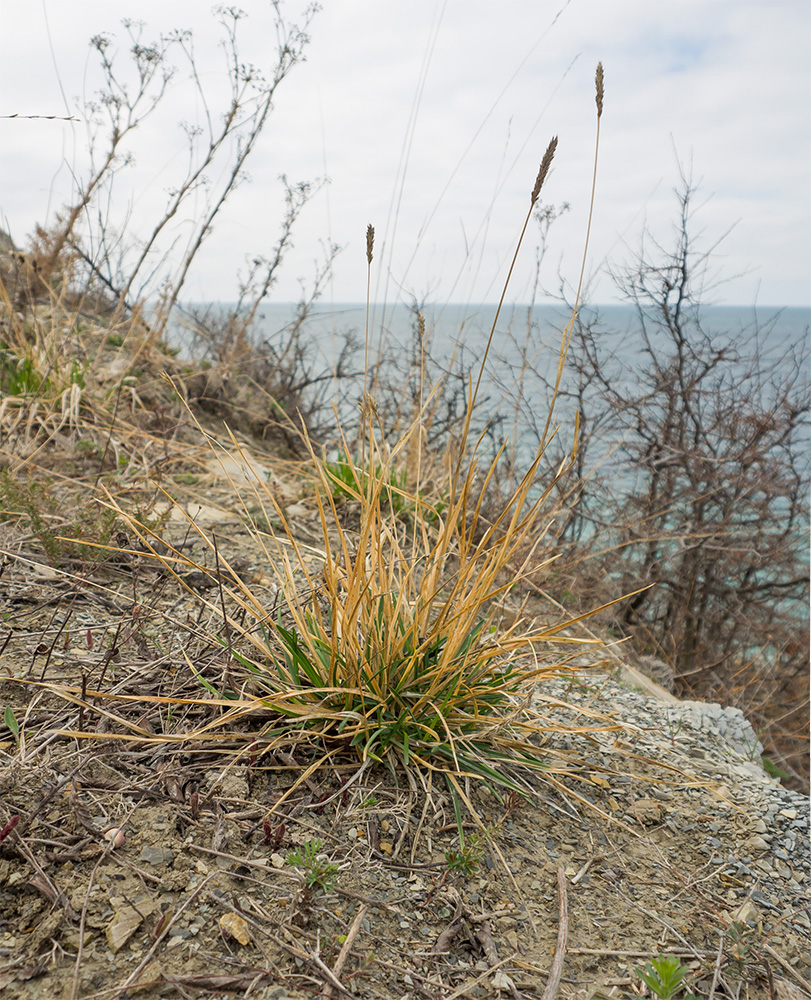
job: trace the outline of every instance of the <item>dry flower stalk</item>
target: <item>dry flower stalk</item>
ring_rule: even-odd
[[[543,156],[537,177],[532,191],[531,200],[532,206],[536,203],[539,197],[541,189],[551,166],[559,139],[555,136],[551,140]]]
[[[602,63],[600,61],[597,66],[595,79],[596,87],[596,96],[597,114],[599,120],[601,118],[603,110],[604,88],[604,76]]]

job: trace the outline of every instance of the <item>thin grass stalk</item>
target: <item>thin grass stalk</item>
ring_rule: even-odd
[[[552,163],[558,142],[556,135],[551,140],[543,157],[531,195],[530,206],[521,231],[502,290],[484,352],[479,367],[477,379],[468,404],[459,453],[453,478],[457,480],[460,474],[463,455],[469,434],[470,422],[485,368],[500,313],[523,240],[536,204]]]
[[[600,124],[603,110],[604,90],[604,73],[601,61],[597,66],[595,77],[595,97],[597,117],[592,180],[587,228],[577,288],[571,317],[562,337],[555,382],[551,401],[541,438],[542,443],[546,441],[553,415],[572,332],[578,313],[578,308],[584,279],[596,193],[597,170],[599,155]]]
[[[371,266],[373,257],[375,230],[371,223],[367,225],[366,238],[367,279],[365,321],[363,392],[361,406],[361,470],[365,464],[365,424],[367,412],[368,400],[369,337],[370,333],[370,298]]]

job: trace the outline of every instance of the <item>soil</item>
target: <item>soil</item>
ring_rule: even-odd
[[[582,765],[552,785],[541,783],[532,801],[472,787],[470,800],[488,835],[468,816],[463,850],[447,788],[384,767],[359,772],[356,758],[337,759],[292,787],[320,756],[315,745],[204,740],[178,745],[160,736],[198,728],[220,710],[183,701],[202,692],[183,663],[205,658],[195,644],[195,629],[217,612],[218,590],[205,575],[170,575],[139,554],[109,560],[90,573],[77,564],[51,568],[32,542],[0,524],[6,560],[0,584],[0,705],[10,709],[20,733],[0,729],[0,989],[6,997],[33,1000],[138,997],[303,999],[317,997],[397,998],[544,997],[556,954],[564,957],[559,997],[638,996],[644,987],[636,971],[662,952],[684,961],[691,989],[699,995],[797,998],[811,974],[805,925],[751,908],[751,886],[726,874],[717,857],[745,851],[755,818],[732,794],[634,752],[632,736],[571,734],[567,746]],[[220,488],[212,478],[199,483],[198,524],[218,535],[218,552],[195,552],[212,567],[229,562],[252,588],[273,595],[263,555],[240,519],[216,504]],[[287,511],[306,545],[317,536],[313,512],[295,503]],[[178,511],[165,529],[176,540],[189,534]],[[622,768],[605,766],[608,752],[622,754]],[[176,706],[146,700],[174,693]],[[310,862],[292,864],[310,843]],[[262,718],[243,721],[259,735]],[[133,537],[118,543],[136,552]],[[709,835],[719,849],[707,853]]]

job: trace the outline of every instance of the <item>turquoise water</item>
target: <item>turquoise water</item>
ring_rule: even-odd
[[[492,433],[485,443],[491,454],[504,440],[520,467],[532,460],[546,416],[558,361],[561,333],[571,316],[556,306],[511,306],[501,311],[482,385],[474,434],[489,425]],[[752,351],[754,332],[758,331],[761,365],[772,366],[774,377],[809,383],[809,369],[799,370],[796,358],[785,355],[788,344],[808,349],[811,308],[712,307],[701,310],[702,329],[711,349],[729,348],[744,357]],[[348,338],[357,346],[347,370],[356,373],[353,380],[320,381],[323,403],[335,403],[347,424],[357,420],[357,402],[362,388],[366,310],[360,303],[314,309],[303,328],[315,356],[310,374],[331,373]],[[438,370],[464,367],[475,375],[496,313],[496,306],[425,306],[425,345]],[[633,307],[619,305],[584,311],[583,319],[593,323],[595,341],[605,362],[604,372],[612,387],[640,394],[651,362],[640,350],[640,320]],[[396,406],[415,389],[414,349],[417,342],[416,313],[403,305],[371,307],[369,319],[369,355],[372,362],[382,359],[388,366],[387,383]],[[599,428],[587,452],[586,473],[596,468],[615,494],[630,493],[635,481],[622,460],[620,440]],[[566,365],[555,416],[559,431],[539,480],[543,484],[570,444],[578,380],[572,364]],[[262,308],[254,337],[258,349],[281,354],[297,314],[293,304],[274,304]],[[805,474],[806,490],[811,459],[811,434],[807,420],[792,444],[794,457]],[[714,386],[722,399],[726,379],[739,377],[746,371],[742,362],[720,367]],[[653,350],[672,351],[672,342],[657,335],[652,323],[651,344]],[[808,553],[807,525],[797,526],[797,552]],[[175,346],[188,350],[188,334],[179,328],[174,335]],[[594,493],[590,504],[600,506],[599,493]],[[807,609],[801,608],[797,616],[804,619]],[[586,413],[595,404],[586,399]],[[768,405],[768,390],[760,402]]]
[[[519,453],[530,459],[547,412],[558,361],[561,333],[571,316],[559,306],[542,305],[533,307],[509,305],[500,313],[479,399],[478,427],[490,424],[494,444],[499,434],[516,444]],[[776,365],[780,376],[791,376],[793,362],[780,358],[789,343],[808,344],[811,307],[767,308],[724,306],[701,309],[702,328],[714,346],[728,345],[745,355],[754,330],[759,329],[761,360]],[[454,304],[424,306],[425,344],[437,371],[462,368],[478,374],[477,360],[481,358],[496,312],[496,305],[475,306]],[[333,372],[348,338],[357,346],[345,370],[356,373],[355,399],[362,381],[367,314],[364,304],[348,303],[329,306],[319,304],[308,316],[303,330],[313,352],[311,374]],[[640,378],[639,319],[632,306],[610,305],[584,311],[581,318],[594,324],[596,340],[605,358],[605,369],[613,384],[634,386]],[[414,370],[409,368],[416,341],[416,313],[405,304],[373,305],[369,312],[369,362],[381,359],[390,366],[393,383],[405,387]],[[263,305],[254,330],[254,341],[259,348],[281,353],[296,315],[296,305],[284,303]],[[564,370],[556,413],[562,436],[572,417],[578,380],[571,362]],[[355,411],[353,392],[335,382],[334,399],[347,419]],[[187,354],[190,344],[188,330],[176,325],[169,340]],[[807,427],[802,446],[811,453]],[[215,312],[229,308],[225,304],[212,307]],[[808,370],[798,374],[808,382]],[[663,352],[673,346],[662,341]],[[653,347],[659,347],[654,333]]]
[[[534,306],[511,305],[503,307],[498,321],[490,367],[496,375],[499,362],[509,371],[520,362],[525,348],[530,361],[546,375],[555,368],[561,331],[566,325],[571,315],[557,305]],[[702,326],[713,337],[738,339],[746,337],[756,323],[764,332],[764,341],[771,352],[791,341],[807,339],[811,318],[811,307],[765,308],[727,306],[702,309]],[[435,359],[442,364],[461,351],[470,362],[480,356],[487,341],[497,306],[448,304],[443,306],[426,305],[423,309],[428,344]],[[308,314],[305,328],[326,368],[333,367],[348,333],[361,343],[365,340],[366,312],[364,304],[346,303],[329,306],[319,305]],[[369,315],[371,357],[400,354],[412,341],[416,324],[414,310],[400,302],[394,305],[372,305]],[[261,307],[253,336],[257,344],[281,344],[297,313],[295,303],[273,303]],[[630,342],[639,324],[633,307],[622,305],[599,306],[599,328],[606,337],[617,341],[618,359],[623,361],[622,342]],[[171,342],[185,351],[189,345],[188,333],[178,324],[171,335]],[[592,318],[596,310],[584,308],[582,318]],[[227,304],[218,304],[212,308],[227,310]]]

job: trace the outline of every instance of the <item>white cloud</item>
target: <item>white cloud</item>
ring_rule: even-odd
[[[310,277],[321,239],[345,244],[329,294],[336,301],[360,300],[365,294],[365,225],[371,220],[378,229],[377,267],[391,266],[388,297],[399,287],[437,299],[496,299],[521,225],[540,157],[552,133],[560,136],[559,152],[544,195],[555,204],[568,200],[573,210],[553,226],[544,282],[556,288],[559,261],[567,280],[576,281],[587,214],[594,140],[593,72],[598,58],[606,65],[606,96],[591,265],[636,243],[645,219],[657,234],[667,233],[675,206],[671,193],[678,176],[674,153],[691,162],[710,200],[698,222],[712,240],[737,222],[723,248],[729,273],[750,272],[724,289],[727,302],[809,303],[809,156],[811,144],[807,50],[811,13],[805,0],[683,0],[665,5],[642,0],[506,1],[497,8],[484,0],[330,0],[313,22],[307,59],[280,88],[276,112],[248,169],[253,181],[235,192],[188,285],[188,297],[233,296],[235,272],[245,258],[270,249],[281,212],[279,173],[298,181],[328,174],[332,185],[316,197],[303,215],[277,298],[297,298],[299,276]],[[203,82],[222,87],[222,57],[210,8],[196,1],[85,0],[80,4],[17,4],[2,0],[4,29],[0,51],[0,89],[6,114],[66,114],[59,81],[69,99],[91,94],[96,83],[86,40],[99,31],[121,32],[119,20],[130,13],[147,23],[146,38],[179,27],[193,27]],[[0,210],[18,240],[70,197],[71,169],[81,171],[86,161],[87,132],[82,124],[0,119]],[[179,75],[168,96],[170,103],[136,142],[137,167],[120,173],[115,187],[136,226],[154,213],[185,154],[177,120],[200,120],[201,102],[191,99]],[[243,49],[246,61],[265,61],[274,44],[265,2],[242,0],[250,15]],[[512,287],[519,298],[528,288],[533,265],[533,233]],[[427,65],[410,147],[405,139],[426,61]],[[614,295],[608,281],[598,279],[591,294],[608,301]],[[397,182],[407,156],[401,201]],[[127,188],[137,178],[138,197]],[[189,228],[181,218],[176,235]]]

